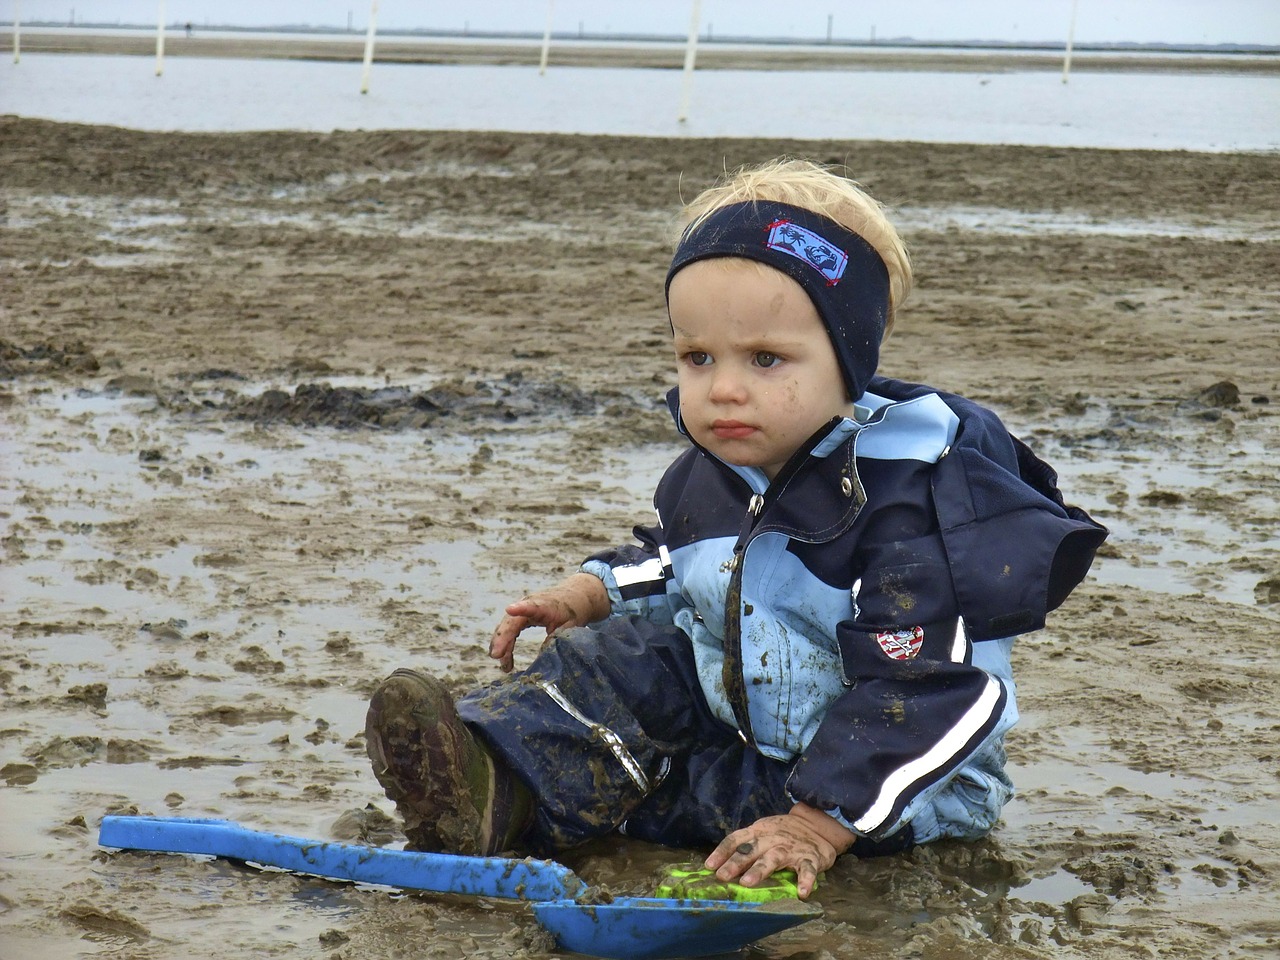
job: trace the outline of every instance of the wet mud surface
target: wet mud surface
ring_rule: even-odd
[[[98,821],[108,812],[231,818],[252,827],[310,837],[395,845],[402,835],[364,759],[364,707],[373,685],[398,665],[425,665],[462,689],[498,675],[483,649],[503,604],[562,575],[648,518],[651,487],[678,446],[661,400],[672,379],[661,295],[673,210],[723,167],[788,152],[843,162],[896,212],[917,260],[919,285],[884,353],[884,372],[961,392],[990,405],[1061,471],[1065,492],[1115,531],[1088,582],[1014,656],[1024,719],[1008,738],[1017,795],[989,840],[835,866],[815,896],[826,916],[748,948],[751,960],[844,957],[1268,957],[1280,950],[1280,667],[1280,521],[1274,453],[1280,443],[1279,297],[1271,283],[1280,243],[1272,214],[1280,157],[915,145],[408,133],[156,135],[0,119],[0,800],[0,953],[32,957],[178,958],[211,943],[220,957],[545,957],[558,955],[523,905],[368,889],[196,858],[107,852],[96,847]],[[649,893],[665,866],[697,855],[613,838],[562,857],[583,878],[616,894]]]

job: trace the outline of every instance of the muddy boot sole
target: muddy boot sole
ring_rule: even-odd
[[[457,715],[452,697],[442,682],[416,671],[400,669],[379,685],[370,702],[366,724],[367,751],[377,780],[402,815],[411,849],[486,855],[494,852],[493,810],[495,769],[492,761]]]

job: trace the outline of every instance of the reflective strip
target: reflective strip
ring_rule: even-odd
[[[967,632],[965,628],[963,618],[958,618],[950,656],[951,662],[956,663],[964,663],[968,649],[968,643]]]
[[[486,805],[480,819],[480,827],[481,833],[478,846],[480,850],[489,850],[493,846],[494,832],[497,818],[493,815],[497,796],[496,781],[497,775],[495,762],[491,759],[486,764],[488,776]]]
[[[923,756],[899,768],[886,778],[877,798],[865,814],[854,823],[855,830],[864,833],[874,833],[890,815],[898,798],[910,785],[949,762],[981,728],[990,721],[992,711],[999,702],[1002,690],[1001,684],[995,678],[989,678],[986,686],[975,704],[948,733]]]
[[[616,733],[608,728],[592,721],[580,712],[563,694],[554,682],[543,680],[536,680],[537,685],[544,690],[557,705],[573,718],[587,727],[606,744],[639,789],[647,795],[651,789],[648,778],[639,764]]]
[[[670,773],[672,766],[672,759],[668,756],[664,756],[659,764],[659,768],[656,779],[653,783],[654,788],[660,785]]]
[[[617,585],[621,588],[644,582],[654,582],[662,580],[664,564],[669,564],[669,560],[666,560],[661,556],[652,558],[640,564],[635,565],[614,567],[612,571]]]

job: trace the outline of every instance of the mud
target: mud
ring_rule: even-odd
[[[0,807],[0,953],[30,957],[485,957],[557,955],[521,904],[387,892],[195,858],[100,851],[96,826],[106,812],[227,818],[294,835],[385,844],[403,839],[363,755],[364,705],[374,684],[398,665],[426,665],[460,689],[498,675],[483,650],[500,608],[647,520],[650,489],[677,446],[661,400],[672,379],[661,293],[673,210],[723,167],[787,152],[843,162],[894,210],[914,251],[920,283],[883,355],[885,372],[958,390],[990,405],[1061,470],[1065,490],[1115,531],[1089,581],[1015,654],[1023,719],[1008,740],[1017,795],[991,839],[873,861],[841,860],[815,894],[826,916],[751,947],[745,957],[1263,957],[1280,950],[1279,704],[1280,544],[1274,454],[1280,435],[1274,200],[1280,157],[904,144],[717,141],[423,133],[164,135],[0,119],[0,443]],[[619,894],[650,892],[666,865],[698,855],[612,838],[562,858],[585,880]]]

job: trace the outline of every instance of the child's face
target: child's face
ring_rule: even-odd
[[[730,464],[759,467],[772,480],[797,448],[832,417],[849,415],[851,406],[831,342],[812,302],[797,283],[779,271],[740,258],[718,258],[695,262],[678,272],[671,282],[668,301],[677,360],[681,414],[687,430],[698,443]]]

